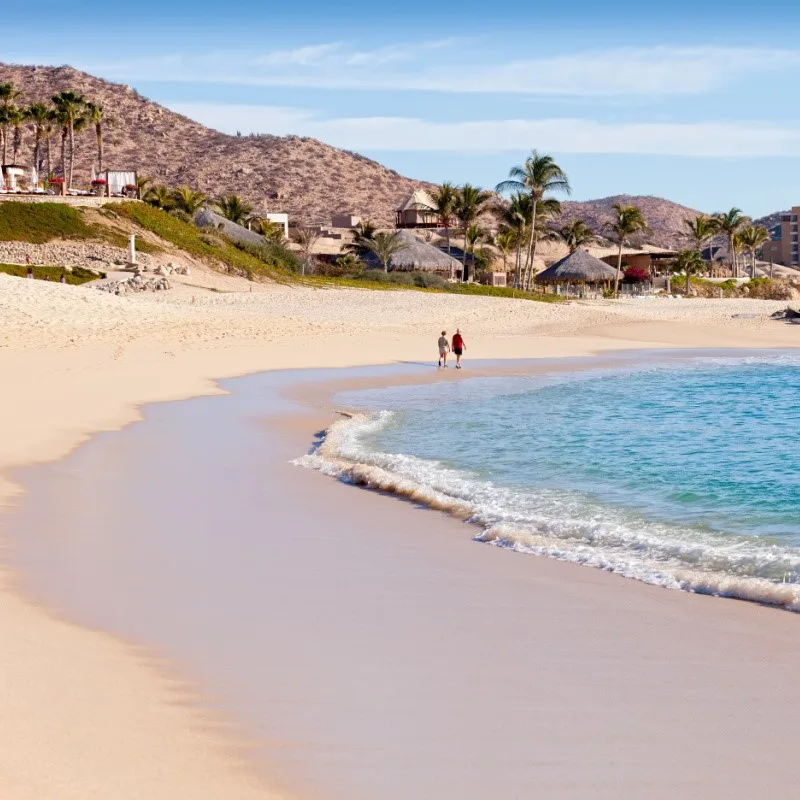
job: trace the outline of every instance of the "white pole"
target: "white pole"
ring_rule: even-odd
[[[128,255],[128,263],[134,265],[136,264],[135,235],[136,234],[130,234],[129,238]]]

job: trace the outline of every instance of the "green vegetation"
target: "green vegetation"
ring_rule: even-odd
[[[465,295],[501,297],[552,303],[564,302],[566,300],[558,295],[527,292],[511,288],[487,286],[471,283],[452,283],[437,275],[424,272],[394,272],[386,273],[381,270],[367,270],[357,276],[328,277],[317,275],[304,279],[308,285],[346,287],[379,290],[394,290],[401,289]]]
[[[213,240],[193,224],[179,219],[167,212],[143,203],[130,202],[114,205],[113,210],[193,256],[215,263],[221,264],[229,270],[249,277],[262,276],[275,278],[299,272],[298,258],[283,246],[275,244],[263,245],[237,245],[222,236],[215,236]]]
[[[65,283],[72,285],[80,285],[96,279],[107,277],[105,273],[95,273],[79,267],[74,268],[69,272],[60,267],[40,266],[32,266],[34,279],[59,282],[62,274],[65,276]],[[27,276],[28,266],[22,265],[0,264],[0,273],[22,278]]]
[[[122,248],[126,248],[128,244],[128,236],[123,230],[105,226],[88,224],[85,219],[84,210],[57,203],[2,202],[0,206],[0,241],[16,241],[34,244],[42,244],[58,239],[84,241],[98,241]],[[156,253],[164,251],[158,245],[136,238],[136,251],[146,253]],[[113,220],[117,215],[104,210],[100,213]]]
[[[759,277],[748,282],[740,284],[734,279],[717,282],[691,275],[690,282],[692,293],[699,297],[716,298],[721,296],[727,298],[747,297],[757,299],[780,300],[787,300],[792,299],[792,286],[784,280]],[[674,287],[672,291],[685,291],[684,286]]]
[[[38,244],[46,243],[54,239],[73,239],[82,240],[97,238],[96,233],[85,221],[79,210],[63,204],[49,203],[2,202],[0,206],[0,241],[17,241]]]

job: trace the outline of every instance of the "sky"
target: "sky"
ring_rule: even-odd
[[[414,179],[495,186],[534,149],[553,155],[570,176],[575,200],[622,194],[654,194],[709,212],[737,206],[755,217],[800,203],[800,3],[775,0],[760,6],[732,1],[603,2],[475,2],[471,0],[386,4],[357,0],[329,3],[303,0],[278,4],[243,0],[227,7],[221,3],[143,0],[130,4],[41,1],[4,8],[0,61],[73,66],[112,81],[130,84],[145,96],[222,131],[309,135],[338,147],[360,152]],[[42,18],[58,36],[41,36]]]

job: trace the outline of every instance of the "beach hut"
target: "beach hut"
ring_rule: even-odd
[[[400,229],[407,228],[435,228],[441,226],[441,221],[435,211],[435,206],[433,200],[425,190],[417,189],[396,209],[396,228]]]
[[[408,231],[402,230],[396,233],[405,246],[389,259],[389,270],[394,271],[416,271],[436,273],[445,277],[460,277],[462,265],[459,261],[432,245],[422,241]],[[372,254],[366,254],[365,259],[369,265],[376,266],[378,261]]]
[[[534,277],[538,284],[565,287],[566,294],[570,292],[570,287],[576,287],[576,292],[582,296],[588,293],[597,293],[612,285],[619,271],[585,251],[579,249],[554,264]]]

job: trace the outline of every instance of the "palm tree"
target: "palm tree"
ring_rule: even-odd
[[[313,248],[320,236],[319,230],[311,227],[302,227],[297,230],[294,240],[300,247],[303,254],[301,275],[305,275],[306,268],[311,266]]]
[[[362,220],[359,224],[353,231],[353,240],[347,244],[344,249],[349,252],[362,255],[367,251],[366,243],[373,240],[377,230],[376,226],[369,220]]]
[[[514,249],[517,243],[518,237],[516,231],[512,228],[508,227],[504,227],[494,236],[494,246],[502,253],[504,273],[508,271],[508,256]]]
[[[13,130],[12,145],[12,163],[16,164],[18,160],[18,154],[22,144],[22,126],[26,119],[25,111],[12,103],[4,112],[4,119],[6,126],[6,136],[8,136],[8,129]]]
[[[187,186],[180,186],[172,191],[172,207],[192,217],[202,208],[207,204],[207,196],[202,192],[193,190]]]
[[[166,211],[173,207],[173,192],[167,186],[161,185],[155,185],[146,189],[141,199],[147,204]]]
[[[407,248],[407,244],[403,240],[396,232],[392,233],[376,233],[373,239],[364,243],[365,248],[376,256],[380,262],[385,273],[388,273],[388,267],[391,257],[396,253]]]
[[[521,248],[527,236],[526,232],[532,215],[532,204],[530,195],[517,192],[512,195],[508,204],[500,203],[496,208],[495,212],[499,219],[501,228],[505,228],[514,231],[516,250],[515,257],[514,288],[519,288],[521,283]]]
[[[622,267],[622,250],[629,237],[634,234],[648,229],[647,223],[640,209],[636,206],[617,203],[613,205],[615,217],[610,226],[611,230],[616,236],[619,247],[617,270],[615,278],[614,296],[618,297],[619,277]]]
[[[93,103],[87,103],[87,112],[88,122],[94,127],[97,147],[97,153],[98,173],[103,172],[103,128],[113,126],[113,120],[106,113],[102,105]]]
[[[492,198],[492,193],[466,183],[457,190],[455,213],[459,221],[464,226],[464,248],[462,256],[462,278],[465,282],[468,276],[466,263],[467,249],[467,237],[468,231],[477,218],[483,213],[487,204]]]
[[[42,141],[48,137],[48,128],[52,133],[52,109],[42,103],[36,103],[27,108],[25,114],[27,119],[32,123],[34,131],[34,166],[37,171],[41,171],[41,149]],[[49,171],[49,156],[48,158],[48,173]]]
[[[709,251],[709,275],[712,271],[713,257],[713,239],[720,230],[718,220],[714,217],[701,214],[692,220],[688,219],[684,220],[684,224],[686,228],[686,234],[693,242],[697,251],[701,253],[708,241]]]
[[[458,200],[458,190],[451,182],[445,182],[434,190],[430,196],[433,203],[431,210],[435,212],[438,218],[440,218],[445,231],[445,235],[448,254],[450,251],[450,221],[456,211]]]
[[[750,225],[739,231],[739,240],[751,258],[751,278],[756,278],[756,254],[770,238],[769,231],[763,226]]]
[[[700,252],[693,249],[684,249],[678,255],[675,261],[675,267],[677,271],[685,273],[686,278],[685,291],[688,297],[690,290],[690,279],[692,275],[704,269],[705,263]]]
[[[283,242],[284,236],[284,229],[281,224],[267,218],[256,216],[252,216],[247,219],[248,228],[261,235],[271,243],[279,244]]]
[[[9,124],[7,117],[9,109],[14,105],[14,101],[21,96],[21,92],[15,89],[14,85],[9,82],[4,83],[0,83],[0,140],[2,143],[2,164],[7,163],[8,130]]]
[[[244,223],[254,208],[245,202],[239,195],[232,194],[219,198],[214,204],[222,216],[234,223],[241,225]]]
[[[577,249],[584,245],[595,241],[596,237],[594,233],[584,220],[580,219],[575,219],[560,228],[559,233],[560,237],[569,247],[570,253],[574,253]]]
[[[80,130],[88,124],[88,119],[86,115],[87,101],[85,97],[74,92],[68,91],[54,95],[51,99],[55,106],[58,121],[62,128],[62,167],[64,171],[64,178],[67,188],[71,188],[73,179],[75,147],[75,133]],[[67,144],[69,159],[67,168],[64,158],[64,151]]]
[[[532,205],[531,211],[530,234],[525,270],[524,288],[529,287],[536,250],[536,227],[537,207],[549,192],[560,191],[570,195],[571,189],[567,176],[549,155],[539,154],[535,149],[522,166],[512,166],[507,180],[500,183],[495,189],[499,192],[511,191],[527,193],[530,197]]]
[[[140,199],[144,199],[149,190],[148,187],[152,184],[153,180],[151,177],[137,174],[135,183],[136,187],[136,196]]]
[[[734,278],[738,278],[738,266],[736,254],[736,235],[739,230],[750,222],[749,218],[743,215],[742,211],[739,208],[733,207],[728,212],[715,214],[714,218],[717,222],[719,232],[725,234],[728,240],[732,270]]]

